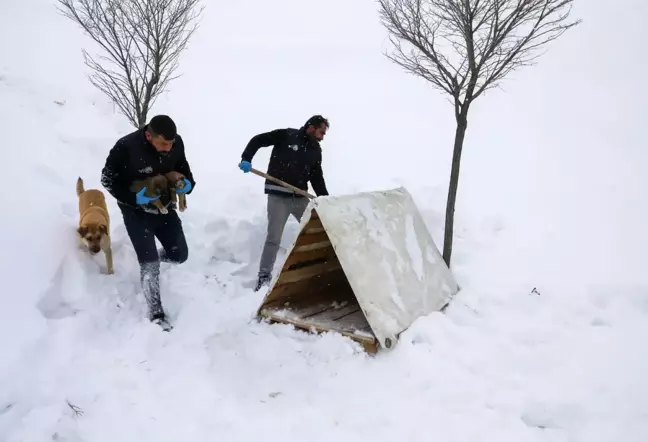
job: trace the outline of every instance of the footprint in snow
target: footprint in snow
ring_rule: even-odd
[[[65,300],[63,296],[63,290],[65,278],[65,260],[62,260],[50,284],[37,304],[37,308],[46,319],[61,319],[76,315],[79,311]]]

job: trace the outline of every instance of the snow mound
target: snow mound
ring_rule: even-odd
[[[162,301],[176,327],[168,334],[146,321],[136,258],[114,200],[109,197],[116,274],[106,276],[102,254],[92,258],[77,247],[75,181],[81,175],[87,188],[99,188],[100,169],[113,142],[130,129],[108,103],[84,80],[77,31],[55,14],[51,0],[4,2],[0,25],[0,117],[3,127],[3,211],[0,220],[0,442],[66,442],[258,440],[311,441],[513,441],[644,442],[648,436],[648,352],[648,282],[645,275],[645,206],[641,206],[644,178],[638,149],[627,148],[614,160],[625,167],[608,168],[595,132],[582,144],[601,157],[586,170],[575,168],[577,152],[553,139],[544,144],[525,132],[479,131],[479,125],[496,124],[482,115],[468,137],[482,138],[468,150],[457,220],[453,271],[462,289],[445,313],[420,318],[404,333],[394,351],[369,357],[353,341],[335,334],[312,335],[285,325],[258,322],[253,316],[265,293],[251,290],[266,229],[262,181],[239,173],[235,166],[242,147],[252,134],[308,116],[314,107],[336,115],[336,125],[326,142],[330,188],[339,194],[403,184],[411,192],[437,244],[441,244],[448,151],[435,146],[449,146],[448,110],[430,111],[428,90],[378,61],[381,32],[376,26],[374,5],[332,0],[312,26],[296,17],[297,1],[270,2],[241,29],[234,29],[253,9],[249,4],[209,5],[215,11],[182,68],[202,78],[176,82],[173,106],[161,99],[158,110],[177,109],[191,162],[197,172],[197,186],[181,216],[189,246],[189,259],[181,265],[162,265]],[[528,109],[508,104],[494,117],[502,121],[534,121]],[[308,105],[294,98],[326,75],[329,80]],[[289,55],[320,43],[325,64]],[[623,200],[605,186],[628,176],[634,180]],[[562,106],[575,116],[579,110],[554,104],[532,111],[561,118]],[[292,219],[285,232],[281,261],[298,225]],[[599,71],[600,57],[591,57],[598,64],[575,82],[560,81],[570,88]],[[366,133],[358,133],[359,116],[373,116]],[[209,65],[204,54],[217,53],[224,66]],[[437,123],[434,143],[428,145],[431,115]],[[435,169],[412,170],[412,161]],[[570,170],[551,179],[546,171]],[[294,34],[309,31],[306,44]],[[258,55],[263,67],[249,67]],[[264,165],[267,151],[254,161]],[[497,138],[488,147],[486,133]],[[522,132],[530,140],[521,148]],[[403,87],[387,89],[392,80]],[[504,163],[516,160],[516,171]]]

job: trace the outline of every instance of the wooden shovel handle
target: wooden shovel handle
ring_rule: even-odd
[[[315,196],[303,190],[289,184],[283,181],[273,177],[269,175],[254,168],[251,168],[250,171],[255,174],[259,176],[267,179],[277,184],[287,188],[291,190],[296,193],[311,199],[315,198]]]

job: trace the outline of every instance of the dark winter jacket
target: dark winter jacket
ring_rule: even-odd
[[[188,194],[192,192],[195,187],[195,182],[186,157],[182,138],[178,134],[170,152],[160,153],[146,140],[144,127],[119,139],[110,151],[101,175],[101,183],[112,196],[121,204],[141,209],[153,213],[159,213],[156,207],[150,203],[144,206],[136,204],[136,194],[129,189],[133,181],[173,171],[181,173],[191,182],[192,187]],[[169,208],[176,208],[172,205],[167,205],[169,201],[168,196],[161,196],[161,202]]]
[[[322,151],[318,142],[309,138],[303,127],[299,129],[279,129],[256,135],[249,142],[242,155],[242,160],[250,162],[260,147],[274,146],[272,150],[267,173],[271,176],[306,191],[310,182],[317,196],[328,195],[321,164],[322,160]],[[270,194],[299,196],[292,191],[269,180],[265,181],[265,193]]]

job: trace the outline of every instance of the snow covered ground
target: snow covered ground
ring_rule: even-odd
[[[209,2],[202,26],[181,62],[182,76],[156,106],[153,113],[169,113],[177,120],[198,184],[182,217],[190,249],[189,261],[180,266],[163,266],[163,302],[177,325],[169,334],[145,321],[136,260],[114,201],[109,198],[113,227],[116,275],[103,275],[104,258],[91,259],[76,248],[77,203],[73,185],[80,174],[89,187],[98,187],[101,167],[114,140],[131,129],[108,101],[87,83],[80,48],[89,45],[75,25],[58,16],[50,0],[0,0],[0,120],[5,189],[0,229],[0,442],[79,441],[343,440],[636,442],[648,440],[648,232],[645,124],[648,116],[645,61],[635,57],[642,52],[640,1],[617,1],[613,10],[602,0],[580,1],[574,12],[586,21],[553,45],[537,67],[514,74],[501,89],[480,100],[471,117],[460,184],[453,272],[463,289],[447,312],[419,319],[403,336],[395,351],[369,358],[347,339],[334,335],[312,336],[283,325],[259,324],[251,319],[263,296],[246,287],[254,276],[264,236],[265,206],[261,180],[236,169],[241,151],[251,135],[277,127],[297,126],[315,112],[331,118],[331,130],[324,143],[324,167],[330,191],[339,194],[405,185],[414,196],[438,245],[442,244],[443,213],[453,131],[451,109],[438,92],[392,65],[380,54],[386,40],[372,1]],[[286,246],[297,232],[292,220],[283,238]],[[253,164],[264,169],[269,150],[257,155]]]

